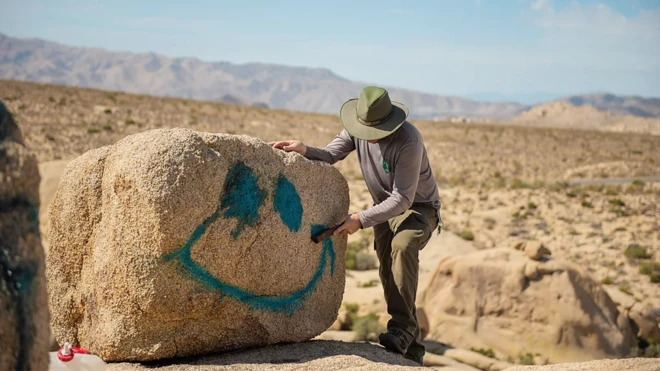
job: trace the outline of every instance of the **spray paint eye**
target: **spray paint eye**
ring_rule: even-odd
[[[303,207],[298,193],[294,185],[280,172],[273,195],[274,206],[274,210],[279,213],[281,219],[291,232],[299,232],[302,223]]]
[[[231,236],[236,240],[243,229],[248,226],[251,227],[256,227],[259,217],[258,212],[266,197],[266,191],[259,188],[257,181],[257,177],[252,169],[240,161],[230,169],[225,179],[224,188],[224,192],[219,207],[220,210],[225,210],[223,214],[223,218],[236,218],[238,221],[235,229],[231,232]]]

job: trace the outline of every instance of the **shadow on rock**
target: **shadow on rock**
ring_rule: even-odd
[[[379,346],[367,343],[347,343],[338,341],[313,340],[308,342],[284,344],[212,354],[203,356],[179,358],[142,363],[119,363],[109,364],[108,370],[148,370],[152,369],[167,370],[188,370],[199,369],[202,365],[204,370],[222,370],[226,369],[239,370],[259,369],[264,367],[283,370],[294,369],[326,369],[340,367],[359,367],[363,370],[401,370],[420,366],[398,355],[389,352]]]

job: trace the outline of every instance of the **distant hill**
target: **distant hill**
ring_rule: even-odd
[[[634,96],[618,96],[607,93],[599,93],[595,94],[581,95],[568,97],[560,100],[569,103],[575,106],[592,106],[600,110],[611,112],[623,115],[632,115],[642,117],[660,117],[660,98],[646,98]]]
[[[658,135],[660,134],[660,118],[653,118],[639,117],[631,115],[621,115],[610,112],[603,111],[591,106],[586,105],[582,106],[576,106],[564,101],[556,101],[545,104],[536,106],[514,118],[512,122],[533,126],[563,127],[581,129],[590,129],[620,132],[633,132],[648,133]]]
[[[301,111],[336,114],[344,101],[358,96],[364,83],[352,82],[326,69],[295,67],[256,63],[236,64],[225,62],[208,62],[193,58],[171,58],[153,53],[140,53],[116,52],[94,48],[72,47],[38,39],[19,39],[0,35],[0,79],[22,80],[167,96],[250,104]],[[423,118],[458,116],[481,118],[509,119],[526,109],[524,105],[513,102],[479,102],[463,98],[442,96],[388,87],[393,100],[404,102],[410,107],[412,117]]]
[[[564,95],[544,92],[538,92],[518,93],[510,94],[487,92],[477,92],[475,93],[461,95],[465,98],[480,101],[500,102],[505,101],[511,101],[520,103],[531,106],[544,103],[562,98]]]
[[[259,63],[235,64],[227,62],[209,62],[190,57],[172,58],[153,53],[116,52],[97,48],[73,47],[39,39],[17,39],[0,34],[0,79],[21,80],[163,96],[169,96],[310,112],[336,114],[343,102],[358,95],[365,83],[350,81],[337,75],[328,69],[285,66]],[[556,98],[547,93],[512,96],[483,93],[469,95],[472,99],[423,93],[399,88],[388,87],[393,100],[403,102],[411,108],[411,118],[441,118],[460,117],[470,119],[510,120],[531,107],[509,99],[517,97],[527,102]],[[590,94],[569,97],[559,100],[577,106],[591,105],[601,110],[644,117],[660,117],[660,98],[623,97],[610,94]]]

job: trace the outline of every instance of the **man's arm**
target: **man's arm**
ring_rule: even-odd
[[[396,160],[395,169],[393,191],[389,197],[379,204],[357,214],[363,228],[368,228],[380,223],[385,222],[391,218],[401,214],[410,208],[414,200],[418,184],[423,152],[423,143],[414,142],[407,144],[403,147]]]
[[[353,140],[347,132],[344,130],[337,135],[324,149],[306,146],[302,142],[295,140],[273,142],[269,143],[272,147],[284,150],[288,152],[294,151],[302,155],[311,160],[318,160],[333,164],[343,159],[355,149],[355,145]]]
[[[333,164],[343,159],[355,149],[355,143],[346,130],[342,130],[325,148],[308,147],[304,156],[311,160],[318,160]]]

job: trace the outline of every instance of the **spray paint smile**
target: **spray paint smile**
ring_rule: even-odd
[[[183,272],[207,288],[218,292],[224,297],[230,297],[249,306],[253,309],[284,313],[291,315],[302,306],[305,297],[313,292],[328,265],[333,276],[336,256],[331,238],[324,240],[318,263],[313,275],[303,288],[284,295],[259,295],[227,283],[215,277],[191,258],[191,248],[205,233],[209,226],[220,217],[237,219],[237,225],[230,235],[236,240],[245,227],[255,227],[258,222],[258,212],[266,199],[266,191],[259,188],[256,175],[253,170],[240,161],[229,170],[223,188],[224,192],[214,213],[197,226],[184,245],[172,253],[163,257],[164,262],[176,261]],[[293,232],[299,232],[302,222],[303,207],[298,193],[293,184],[281,173],[276,181],[273,198],[275,210],[286,227]],[[327,226],[314,224],[311,228],[311,236],[322,230]]]

